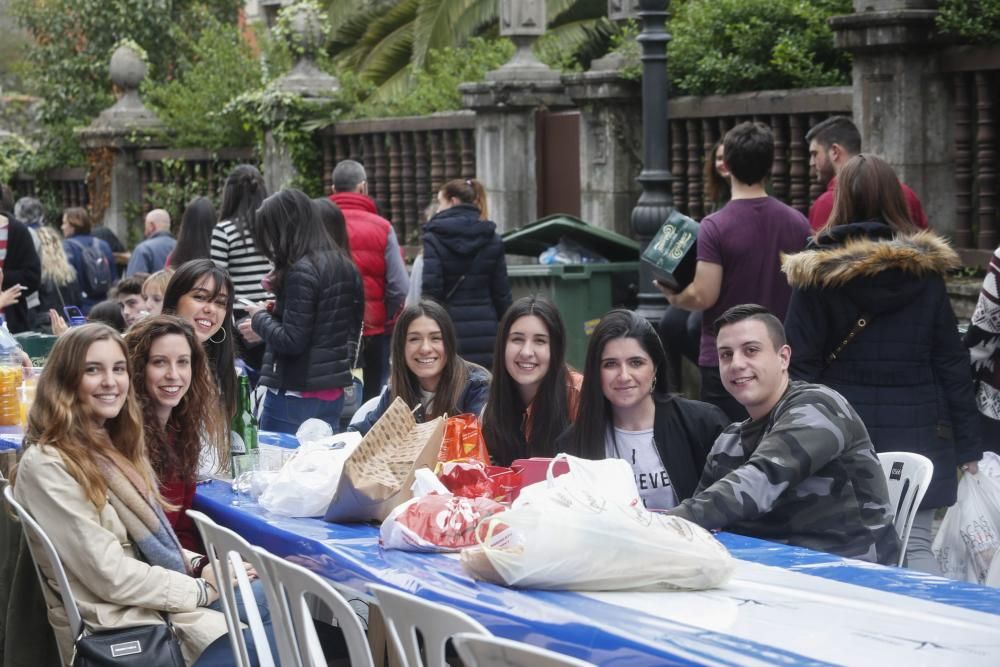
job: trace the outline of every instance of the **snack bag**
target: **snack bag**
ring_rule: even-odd
[[[437,460],[442,462],[471,459],[480,461],[484,465],[489,465],[490,460],[481,431],[478,419],[474,414],[462,414],[447,419],[445,426],[445,434]]]
[[[432,493],[421,497],[414,498],[393,510],[381,525],[380,532],[380,542],[384,548],[428,552],[443,552],[456,551],[477,543],[475,532],[481,521],[501,512],[506,508],[488,498],[468,498]]]
[[[463,460],[465,461],[451,461],[438,464],[438,478],[453,495],[473,498],[478,497],[487,497],[501,503],[511,503],[521,486],[521,473],[510,468],[484,465],[478,461]]]

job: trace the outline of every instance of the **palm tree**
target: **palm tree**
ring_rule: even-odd
[[[327,10],[334,39],[332,50],[336,64],[355,72],[377,85],[376,99],[389,99],[406,91],[410,84],[410,68],[418,69],[424,66],[430,51],[450,46],[463,46],[471,37],[497,34],[498,0],[349,0],[329,0]],[[536,45],[540,53],[578,53],[587,61],[602,54],[614,29],[605,16],[606,0],[547,0],[549,29]]]

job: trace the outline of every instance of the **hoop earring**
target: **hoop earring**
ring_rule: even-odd
[[[220,327],[220,331],[224,334],[223,335],[222,339],[217,341],[215,340],[211,337],[207,340],[215,344],[219,344],[223,343],[226,339],[227,335],[224,327]]]

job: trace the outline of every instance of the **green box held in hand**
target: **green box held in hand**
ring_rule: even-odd
[[[658,282],[675,291],[680,291],[693,280],[696,264],[696,244],[699,224],[692,219],[674,210],[658,231],[642,254],[640,260],[650,266],[653,276]]]

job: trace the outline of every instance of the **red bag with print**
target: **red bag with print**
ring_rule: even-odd
[[[485,465],[478,461],[463,460],[439,463],[437,473],[439,479],[450,492],[457,496],[470,497],[487,497],[501,503],[511,503],[521,485],[521,473],[510,468]]]
[[[380,526],[380,542],[384,548],[429,552],[441,552],[456,551],[477,544],[476,529],[481,521],[505,510],[503,506],[488,498],[469,498],[432,493],[411,500],[394,509]]]

